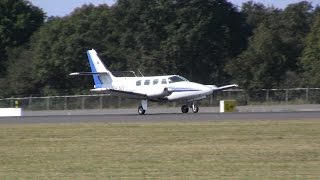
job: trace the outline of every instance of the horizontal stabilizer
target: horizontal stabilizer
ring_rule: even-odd
[[[233,85],[229,85],[218,87],[214,85],[207,85],[207,87],[209,87],[213,89],[213,92],[222,91],[224,90],[234,88],[239,86],[236,84],[231,84]]]
[[[219,90],[224,90],[237,87],[239,86],[236,84],[231,84],[233,85],[229,85],[218,87]]]
[[[69,74],[70,76],[85,75],[94,75],[99,74],[97,75],[102,74],[109,74],[106,72],[74,72]]]

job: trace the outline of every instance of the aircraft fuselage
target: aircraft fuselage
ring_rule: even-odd
[[[213,89],[207,86],[197,83],[191,82],[180,76],[174,75],[169,75],[167,76],[160,76],[138,77],[119,77],[112,83],[112,87],[103,87],[105,88],[109,88],[117,90],[125,91],[129,91],[137,93],[146,94],[150,96],[149,100],[156,101],[171,101],[184,100],[191,101],[200,100],[205,98],[212,93]],[[179,78],[184,81],[172,82],[172,77]]]

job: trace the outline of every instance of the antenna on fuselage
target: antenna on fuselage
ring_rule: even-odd
[[[138,71],[143,78],[144,76],[138,68]]]
[[[136,78],[137,76],[134,71],[129,71],[133,73]]]

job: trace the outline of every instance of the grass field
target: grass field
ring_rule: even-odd
[[[299,120],[295,121],[236,121],[214,122],[181,122],[106,124],[102,123],[96,124],[42,124],[20,125],[0,125],[0,179],[117,179],[121,178],[140,179],[320,179],[320,120]]]

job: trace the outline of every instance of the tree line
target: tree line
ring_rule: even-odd
[[[40,95],[58,95],[87,93],[93,84],[91,77],[83,77],[77,78],[68,76],[69,72],[80,71],[90,71],[86,55],[86,50],[94,48],[108,67],[112,71],[139,70],[145,75],[179,74],[192,81],[208,84],[224,85],[231,83],[238,83],[245,90],[303,87],[320,87],[320,19],[319,8],[306,1],[288,5],[285,9],[279,9],[250,1],[245,3],[239,8],[225,0],[118,0],[113,6],[101,5],[85,5],[76,9],[69,15],[62,17],[47,17],[43,11],[26,0],[1,0],[0,8],[0,97]]]

